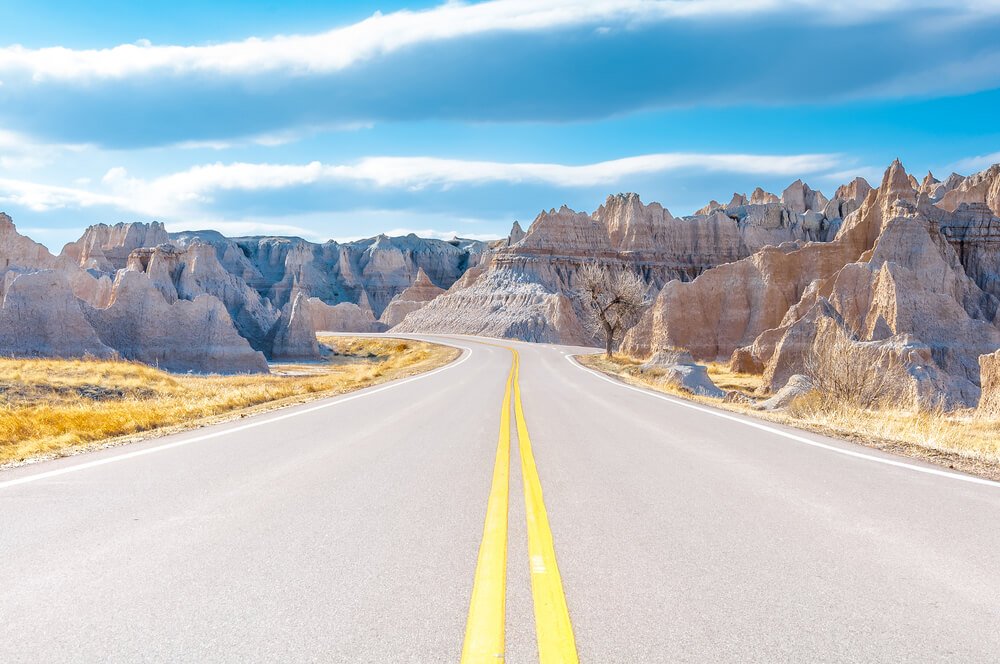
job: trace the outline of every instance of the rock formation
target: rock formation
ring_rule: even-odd
[[[112,350],[102,342],[84,315],[85,304],[75,296],[67,279],[60,271],[44,270],[39,272],[17,275],[5,290],[0,308],[0,355],[23,357],[53,357],[66,358],[86,356],[105,358],[112,356]]]
[[[640,371],[644,374],[654,375],[661,382],[696,395],[720,399],[725,396],[725,392],[717,387],[708,375],[706,367],[695,363],[689,352],[672,349],[665,349],[657,352],[648,360],[640,366]]]
[[[479,270],[470,269],[456,287],[401,323],[398,330],[412,332],[453,332],[486,334],[571,343],[590,343],[593,339],[582,330],[573,298],[576,272],[583,263],[596,260],[614,270],[628,269],[640,273],[653,293],[672,281],[689,282],[710,269],[751,256],[765,247],[782,245],[785,253],[808,241],[831,240],[842,224],[840,208],[855,205],[855,198],[829,200],[798,180],[786,190],[782,199],[758,189],[750,196],[735,193],[729,205],[713,204],[691,217],[677,218],[657,203],[643,204],[636,194],[612,195],[591,215],[564,207],[541,212],[522,239],[512,242],[516,234],[496,246]],[[859,197],[864,190],[858,184],[841,192],[846,196]]]
[[[485,243],[458,239],[450,241],[380,237],[349,243],[311,243],[299,238],[228,238],[214,231],[189,231],[170,235],[159,222],[91,226],[79,241],[67,244],[60,256],[52,256],[45,247],[17,233],[11,218],[0,214],[0,296],[12,295],[0,323],[0,352],[29,356],[107,355],[112,353],[174,370],[243,372],[268,370],[264,357],[304,359],[319,356],[315,335],[317,321],[332,330],[376,332],[386,327],[375,319],[372,302],[381,310],[400,293],[409,292],[395,307],[395,321],[430,296],[430,279],[449,287],[487,251]],[[53,331],[64,317],[68,336],[61,341]],[[41,296],[45,286],[54,290],[51,299]],[[38,330],[33,344],[29,329]]]
[[[370,333],[383,331],[387,328],[376,320],[370,308],[366,308],[354,303],[346,302],[333,305],[327,304],[318,298],[313,297],[308,300],[310,313],[317,331]]]
[[[263,354],[253,350],[247,340],[238,334],[226,309],[220,300],[210,295],[200,295],[193,300],[167,301],[146,275],[133,271],[121,270],[116,279],[111,303],[106,309],[100,309],[84,305],[83,312],[103,344],[115,350],[123,357],[171,370],[227,373],[268,372],[267,362]]]
[[[84,269],[91,269],[103,272],[112,272],[125,267],[129,256],[133,250],[144,247],[153,247],[168,242],[168,237],[163,225],[158,222],[146,223],[119,223],[112,226],[101,224],[90,226],[79,241],[67,244],[61,254],[71,259]]]
[[[282,313],[242,279],[228,272],[219,261],[216,249],[211,245],[194,240],[182,249],[168,243],[152,248],[135,249],[128,258],[126,269],[145,273],[168,302],[179,300],[193,300],[202,295],[211,295],[223,303],[240,334],[248,340],[254,349],[270,354],[268,338]]]
[[[996,296],[1000,223],[983,200],[965,201],[950,210],[935,204],[917,188],[934,186],[930,178],[916,188],[898,160],[887,170],[879,189],[868,192],[860,206],[846,217],[835,241],[765,249],[741,261],[709,270],[690,283],[672,282],[662,289],[652,310],[626,338],[626,349],[641,356],[662,347],[684,347],[703,360],[730,357],[733,369],[763,372],[766,385],[774,391],[803,370],[804,356],[836,328],[856,339],[855,352],[870,354],[874,365],[889,354],[902,359],[910,370],[913,397],[922,404],[975,405],[980,395],[979,356],[1000,347],[999,302]],[[960,183],[951,191],[990,191],[980,185],[990,178],[974,177],[970,186]]]
[[[1000,164],[968,177],[953,174],[941,181],[929,173],[919,182],[897,160],[888,168],[877,190],[860,177],[838,188],[831,199],[797,179],[777,196],[760,188],[712,202],[690,217],[676,217],[658,203],[644,204],[635,193],[610,196],[592,215],[564,207],[541,212],[525,232],[516,221],[507,237],[493,243],[380,236],[355,242],[315,244],[299,238],[252,237],[228,238],[210,230],[168,234],[159,223],[92,227],[58,257],[16,232],[10,218],[0,215],[0,294],[5,296],[0,325],[10,354],[117,353],[182,369],[214,370],[230,361],[243,370],[266,370],[263,357],[315,357],[315,330],[470,333],[537,341],[588,344],[594,341],[579,322],[582,311],[574,296],[579,268],[588,262],[640,274],[656,302],[623,342],[624,350],[644,358],[669,348],[683,348],[696,360],[729,359],[734,369],[762,374],[768,391],[776,392],[803,371],[807,355],[833,338],[848,337],[853,352],[878,364],[896,357],[908,368],[908,387],[919,404],[992,405],[996,392],[994,358],[1000,338]],[[48,331],[32,346],[23,334],[31,325],[47,331],[59,317],[72,321],[73,339],[60,346]],[[42,283],[57,294],[52,304],[41,301]],[[206,348],[217,350],[223,360],[213,361]]]
[[[435,285],[424,271],[420,268],[414,282],[407,288],[390,301],[379,320],[388,329],[398,324],[409,314],[420,309],[446,291]]]
[[[756,404],[755,407],[761,410],[776,410],[786,408],[797,398],[806,394],[813,389],[812,383],[807,376],[800,374],[795,374],[788,379],[784,386],[775,392],[771,397]]]
[[[569,298],[560,293],[550,291],[528,276],[509,269],[487,271],[472,269],[465,279],[457,283],[446,293],[424,307],[408,315],[393,331],[406,332],[435,331],[518,339],[537,342],[587,344],[590,338],[583,328]]]
[[[1000,418],[1000,350],[980,357],[981,386],[982,392],[978,410],[980,414],[987,417]]]
[[[320,357],[319,347],[316,336],[316,329],[312,318],[307,296],[301,290],[286,307],[276,328],[271,354],[274,359],[315,359]]]

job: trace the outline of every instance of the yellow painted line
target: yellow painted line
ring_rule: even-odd
[[[491,488],[487,506],[484,530],[478,556],[461,660],[462,664],[496,663],[505,661],[505,616],[508,514],[509,496],[511,392],[515,380],[516,360],[512,362],[506,385],[501,412],[500,429]]]
[[[556,559],[553,539],[544,504],[541,485],[531,447],[530,439],[522,407],[519,383],[519,356],[516,350],[510,349],[514,356],[514,408],[519,444],[524,491],[528,539],[528,550],[538,649],[540,664],[575,663],[579,662],[571,622]]]

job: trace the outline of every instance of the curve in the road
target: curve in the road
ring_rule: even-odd
[[[446,342],[446,344],[464,351],[462,357],[440,368],[408,378],[394,381],[379,387],[363,390],[313,406],[297,409],[282,415],[254,420],[246,424],[215,431],[211,433],[144,448],[116,455],[3,481],[0,481],[0,489],[33,482],[62,475],[122,461],[245,431],[254,428],[268,425],[276,422],[326,409],[402,386],[454,368],[468,360],[472,353],[471,348]]]

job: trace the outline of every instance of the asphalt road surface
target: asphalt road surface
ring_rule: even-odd
[[[0,472],[0,662],[452,662],[464,661],[711,662],[994,662],[1000,660],[1000,486],[857,446],[769,425],[623,385],[572,363],[569,348],[454,337],[443,339],[466,349],[461,359],[435,372],[343,396],[178,435]],[[504,345],[519,350],[518,371]]]

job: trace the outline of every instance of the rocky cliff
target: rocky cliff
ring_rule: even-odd
[[[420,268],[416,277],[412,284],[390,301],[379,320],[387,329],[399,324],[408,314],[418,310],[440,295],[445,293],[445,289],[441,288],[434,284],[424,270]]]
[[[1000,348],[1000,301],[996,298],[1000,243],[1000,221],[990,207],[989,199],[998,168],[956,182],[952,177],[945,192],[931,175],[918,185],[897,160],[888,168],[878,189],[868,191],[859,207],[848,214],[835,239],[827,243],[765,249],[745,259],[709,270],[690,283],[672,282],[662,289],[650,311],[626,339],[625,350],[642,356],[663,347],[685,347],[700,359],[729,358],[737,370],[762,372],[769,388],[776,391],[793,375],[800,373],[811,349],[839,330],[855,340],[855,352],[872,354],[874,367],[879,357],[891,354],[903,359],[910,371],[912,395],[919,403],[975,406],[981,389],[979,357]],[[960,204],[950,193],[964,191]]]
[[[525,233],[516,224],[506,242],[499,242],[480,269],[472,270],[444,296],[405,318],[396,329],[402,331],[483,333],[537,340],[588,343],[592,340],[580,324],[572,295],[577,271],[586,262],[596,261],[616,270],[633,270],[642,276],[654,293],[670,282],[688,283],[712,268],[744,259],[765,247],[781,245],[784,253],[811,241],[823,242],[834,237],[842,224],[841,211],[855,209],[866,191],[860,184],[845,188],[831,201],[798,180],[784,191],[781,198],[759,189],[750,196],[735,194],[729,206],[713,203],[691,217],[675,217],[658,203],[644,204],[635,193],[612,195],[591,215],[564,207],[541,212]]]
[[[118,355],[174,370],[224,372],[267,371],[266,357],[285,359],[317,358],[316,329],[368,332],[386,328],[375,317],[395,301],[389,319],[398,320],[442,291],[434,283],[449,287],[488,250],[485,243],[457,239],[449,242],[408,237],[378,237],[351,243],[311,243],[299,238],[265,237],[228,238],[214,231],[192,231],[170,234],[159,222],[91,226],[77,242],[67,244],[59,256],[18,233],[10,217],[0,214],[0,353],[22,356]]]

